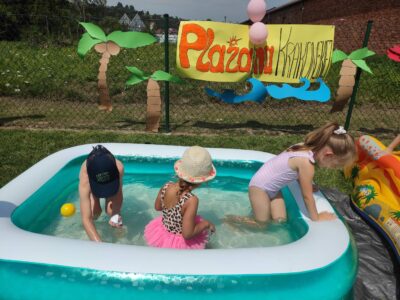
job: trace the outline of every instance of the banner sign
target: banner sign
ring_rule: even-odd
[[[244,80],[249,77],[253,77],[265,82],[275,82],[298,83],[300,78],[304,77],[312,81],[327,74],[330,67],[334,40],[334,25],[303,25],[285,24],[281,25],[267,24],[268,35],[265,45],[259,46],[252,45],[249,39],[249,26],[236,24],[204,21],[185,21],[180,23],[177,47],[177,67],[181,76],[200,80],[220,82],[235,82]]]

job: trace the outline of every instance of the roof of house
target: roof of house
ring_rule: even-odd
[[[276,7],[272,7],[272,8],[267,10],[266,13],[266,15],[270,13],[272,13],[286,8],[298,3],[298,2],[302,2],[305,0],[292,0],[280,6]]]
[[[121,18],[120,18],[119,22],[120,24],[129,25],[129,24],[131,21],[129,17],[128,17],[126,13],[125,12]]]
[[[132,19],[129,25],[130,28],[133,29],[137,29],[135,30],[145,28],[145,25],[139,15],[140,14],[136,14]]]

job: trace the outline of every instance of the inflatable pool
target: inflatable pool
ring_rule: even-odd
[[[391,247],[399,264],[400,262],[400,152],[389,153],[385,152],[386,146],[374,137],[368,136],[362,136],[357,140],[358,158],[354,165],[345,170],[346,177],[351,178],[354,187],[352,197],[352,206],[360,216],[376,229],[385,239]]]
[[[192,250],[158,249],[140,245],[108,243],[97,243],[85,240],[43,234],[33,229],[49,222],[44,215],[52,215],[63,204],[52,205],[53,201],[61,201],[49,196],[52,188],[67,186],[71,182],[76,185],[79,165],[91,150],[93,145],[82,145],[57,152],[42,160],[0,189],[0,230],[2,234],[0,246],[0,283],[1,297],[8,299],[154,299],[162,297],[166,299],[240,299],[247,297],[254,299],[346,299],[352,295],[352,288],[357,272],[357,251],[353,240],[343,221],[339,218],[329,222],[313,222],[308,218],[298,185],[293,183],[282,191],[288,207],[289,221],[299,233],[292,241],[277,245],[258,247],[246,245],[239,248]],[[135,170],[129,166],[131,161],[139,161],[143,172],[152,173],[173,173],[172,162],[180,156],[187,147],[156,145],[122,144],[102,144],[125,162],[127,175]],[[214,185],[223,185],[239,177],[247,183],[257,166],[274,156],[264,152],[229,149],[209,149],[218,171]],[[325,197],[319,191],[315,196],[318,210],[335,212]],[[268,238],[268,230],[263,235]]]

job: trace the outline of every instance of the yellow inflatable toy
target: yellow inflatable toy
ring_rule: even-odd
[[[357,141],[358,159],[353,166],[345,169],[345,176],[352,179],[353,185],[352,201],[353,207],[360,215],[365,220],[369,223],[376,229],[381,232],[393,249],[399,263],[400,261],[400,156],[400,152],[394,152],[390,153],[385,151],[386,147],[380,141],[373,137],[369,136],[361,136]]]
[[[61,215],[65,217],[69,217],[75,214],[76,210],[75,205],[72,203],[66,203],[61,206],[60,211]]]

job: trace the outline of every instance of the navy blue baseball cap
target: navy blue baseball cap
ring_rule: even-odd
[[[90,154],[88,156],[86,164],[91,190],[94,195],[99,198],[105,198],[110,197],[114,195],[118,192],[120,182],[119,173],[116,163],[116,159],[111,152],[101,145],[99,145],[94,147]]]

